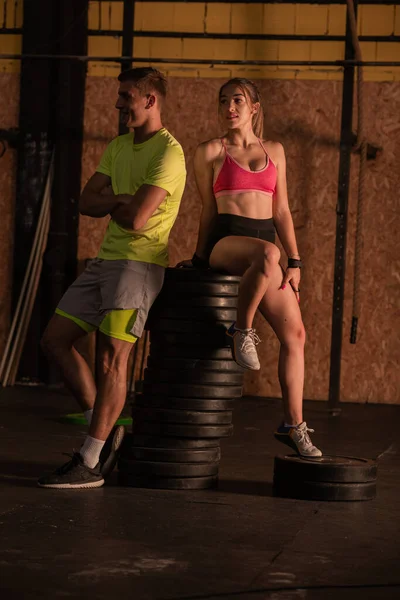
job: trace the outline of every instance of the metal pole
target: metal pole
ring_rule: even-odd
[[[86,69],[86,65],[73,62],[60,61],[54,65],[55,70],[54,93],[51,109],[54,121],[55,167],[50,230],[43,271],[43,293],[42,314],[43,326],[47,323],[64,292],[77,276],[77,259],[79,212],[79,200],[81,188],[81,173]],[[88,0],[63,0],[53,4],[54,18],[54,51],[61,54],[87,52],[87,26]],[[50,361],[45,379],[47,384],[59,384],[62,380],[59,370]]]
[[[54,122],[52,108],[55,85],[54,67],[57,63],[48,61],[37,54],[35,61],[21,61],[19,122],[20,140],[18,147],[18,162],[15,205],[15,221],[14,238],[17,242],[14,249],[13,274],[13,303],[15,307],[28,263],[40,211],[40,207],[54,142]],[[39,0],[34,4],[26,0],[23,5],[25,20],[22,48],[22,53],[35,53],[38,45],[38,29],[41,29],[41,45],[48,51],[53,51],[52,41],[54,22],[51,6],[51,0]],[[42,332],[41,313],[43,294],[40,285],[39,287],[31,318],[19,367],[19,377],[32,381],[39,380],[43,364],[38,343]]]
[[[349,188],[351,155],[353,138],[352,127],[354,79],[354,66],[347,64],[344,68],[342,99],[342,107],[340,151],[336,235],[332,319],[329,392],[328,409],[334,414],[340,414],[340,384],[344,293],[346,257],[346,244]],[[346,30],[345,59],[350,60],[354,58],[354,51],[349,21],[347,17]],[[357,10],[357,1],[355,0],[355,10]]]
[[[341,5],[346,4],[346,0],[296,0],[296,4],[317,4],[322,5],[333,4],[337,4]],[[372,5],[400,5],[399,0],[360,0],[359,4]],[[251,4],[293,4],[295,0],[251,0]],[[208,0],[208,4],[218,3],[216,4],[228,4],[243,3],[243,0]],[[147,0],[147,2],[151,3],[155,2],[170,3],[172,0]],[[203,3],[205,0],[189,0],[193,3]],[[188,0],[175,0],[177,4],[188,2]],[[119,2],[122,0],[106,0],[109,2]]]
[[[400,66],[400,60],[396,61],[371,61],[343,60],[324,60],[320,61],[314,60],[240,60],[218,59],[194,59],[155,57],[138,57],[134,59],[135,63],[157,63],[176,64],[180,66],[184,64],[188,65],[197,64],[206,65],[273,66],[316,66],[320,67],[327,66],[332,66],[341,67],[350,66],[354,67],[358,65],[372,67],[396,67]],[[0,59],[14,60],[27,59],[25,60],[48,59],[87,62],[107,62],[122,63],[133,60],[132,56],[92,56],[72,54],[61,55],[59,54],[48,54],[38,55],[21,53],[23,54],[0,54]]]

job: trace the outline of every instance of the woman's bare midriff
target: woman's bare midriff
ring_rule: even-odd
[[[273,200],[271,195],[255,192],[245,192],[229,196],[231,195],[222,196],[216,199],[218,213],[232,214],[235,215],[255,219],[268,219],[273,217],[272,204]]]
[[[233,214],[239,216],[255,219],[268,219],[273,217],[273,196],[255,191],[247,191],[242,193],[236,193],[233,195],[223,195],[216,199],[218,213]],[[225,157],[224,153],[221,150],[221,144],[219,138],[215,147],[216,155],[213,162],[213,182],[215,182],[222,167]],[[274,160],[274,148],[272,142],[264,141],[264,147],[267,151],[269,156]],[[265,154],[260,146],[259,153],[259,170],[265,168]],[[238,162],[239,166],[247,170],[245,165],[241,164],[239,157],[234,157],[234,160]]]

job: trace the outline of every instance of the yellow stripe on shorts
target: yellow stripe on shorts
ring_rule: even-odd
[[[55,313],[68,319],[72,321],[82,328],[85,332],[90,333],[96,330],[98,328],[97,327],[82,320],[58,308],[56,308]]]
[[[113,310],[108,313],[99,326],[100,331],[107,336],[132,343],[136,342],[138,338],[131,333],[131,330],[136,320],[138,311],[135,309],[120,309],[116,310]]]

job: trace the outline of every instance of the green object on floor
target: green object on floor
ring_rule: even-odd
[[[72,424],[87,425],[86,420],[83,413],[72,413],[65,415],[61,416],[60,420],[63,422]],[[119,425],[132,425],[132,417],[120,417],[116,424]]]

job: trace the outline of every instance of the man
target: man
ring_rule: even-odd
[[[151,305],[162,287],[165,268],[168,264],[168,236],[177,216],[186,178],[184,154],[180,145],[162,125],[161,111],[166,95],[166,80],[160,72],[152,68],[136,68],[120,73],[117,106],[122,120],[132,132],[115,138],[106,148],[96,172],[85,186],[80,199],[80,213],[97,218],[111,216],[98,256],[66,292],[44,334],[41,344],[46,353],[58,363],[68,386],[80,404],[89,425],[89,432],[79,452],[73,454],[72,459],[53,473],[39,479],[38,485],[42,487],[70,489],[100,487],[114,466],[124,433],[123,427],[114,427],[125,403],[128,358],[133,344],[141,334]],[[89,366],[73,346],[77,339],[96,329],[98,333],[96,365],[97,389]]]

